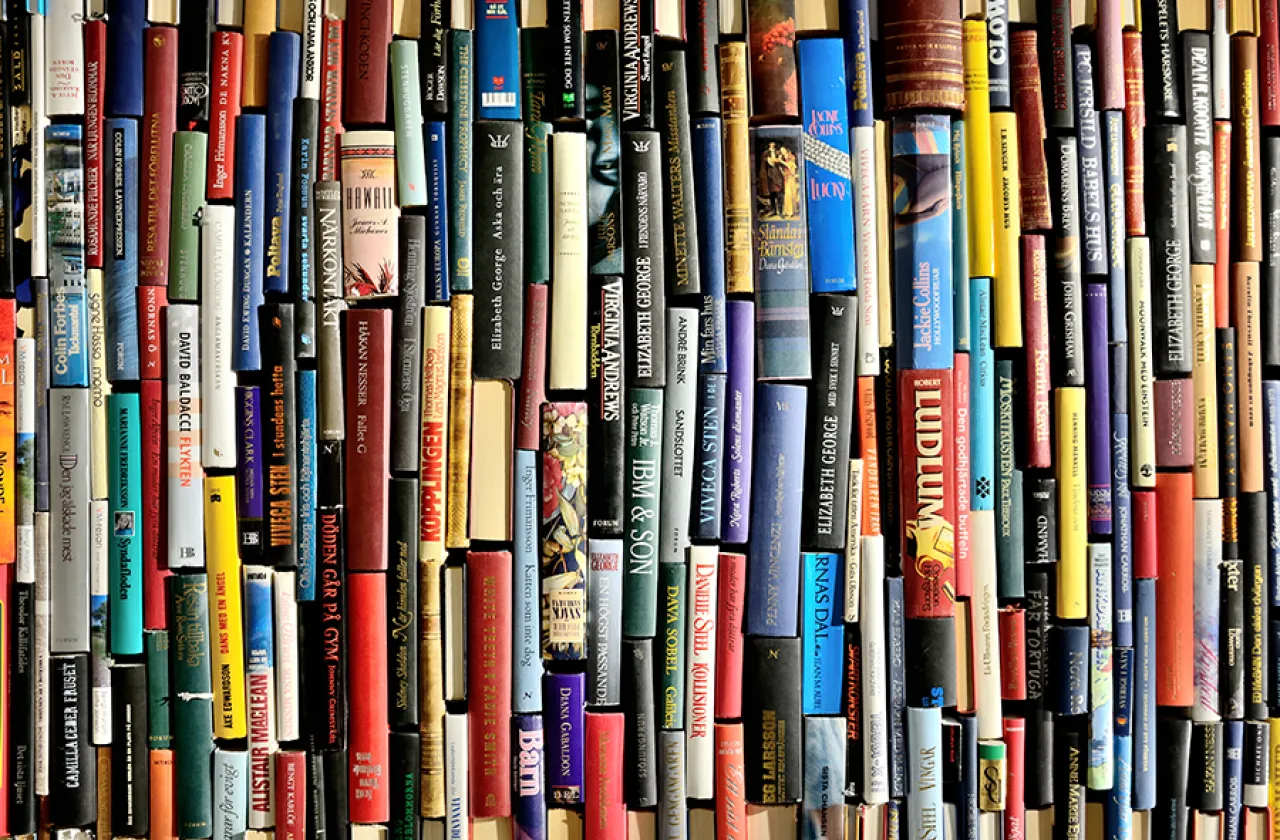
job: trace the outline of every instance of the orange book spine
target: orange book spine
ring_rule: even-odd
[[[881,511],[877,431],[875,377],[867,376],[857,378],[857,409],[859,428],[859,456],[863,462],[863,479],[861,517],[861,535],[866,536],[881,536]]]
[[[149,802],[150,824],[149,840],[176,840],[173,800],[174,751],[170,750],[150,750],[150,798]]]
[[[1158,572],[1156,587],[1157,613],[1157,704],[1163,706],[1189,707],[1196,701],[1193,680],[1195,650],[1194,627],[1194,552],[1190,549],[1194,544],[1193,480],[1190,473],[1158,473],[1156,483],[1157,548]]]

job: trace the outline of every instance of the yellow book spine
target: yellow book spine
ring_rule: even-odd
[[[87,296],[89,323],[91,433],[92,464],[91,469],[91,499],[101,500],[108,498],[107,431],[107,398],[111,391],[106,368],[106,352],[104,290],[103,272],[99,269],[90,269],[87,273]],[[0,381],[0,401],[12,406],[12,392],[6,395],[3,390],[12,387],[14,377],[10,376]],[[11,429],[0,429],[0,439],[8,441],[13,437]],[[8,479],[7,470],[0,483]],[[7,458],[4,463],[12,463]],[[0,349],[7,353],[9,349]]]
[[[243,615],[241,595],[241,563],[238,551],[238,539],[235,477],[227,475],[205,477],[205,526],[212,632],[211,661],[215,694],[214,737],[232,739],[247,737],[246,698],[244,667]]]
[[[446,479],[449,449],[450,349],[451,312],[448,306],[426,306],[423,311],[420,468],[420,561],[443,561],[446,557],[445,539],[447,499]]]
[[[994,232],[991,222],[993,217],[991,131],[992,122],[989,104],[987,21],[966,19],[963,23],[964,80],[966,97],[964,114],[965,132],[965,180],[967,184],[968,239],[969,277],[992,277],[995,272]]]
[[[1191,265],[1192,294],[1192,368],[1195,433],[1195,442],[1193,472],[1194,492],[1196,499],[1215,499],[1219,494],[1217,371],[1215,322],[1214,265]]]
[[[513,449],[513,415],[514,397],[511,383],[498,380],[481,380],[473,384],[473,410],[472,451],[470,477],[472,483],[470,532],[472,539],[508,542],[513,538],[511,532]]]
[[[466,548],[470,544],[468,532],[470,452],[472,409],[472,347],[474,310],[472,297],[468,295],[455,295],[451,301],[452,310],[449,384],[447,478],[447,512],[445,541],[447,548]]]
[[[995,208],[994,226],[995,244],[995,271],[992,284],[994,300],[994,344],[998,347],[1010,348],[1021,347],[1023,343],[1020,266],[1021,209],[1019,187],[1019,170],[1016,115],[1011,112],[998,112],[991,115],[992,165],[998,202]]]
[[[752,237],[751,216],[752,204],[747,91],[747,51],[745,42],[734,41],[719,44],[720,92],[722,112],[722,133],[724,172],[723,194],[725,269],[726,290],[729,294],[740,293],[749,294],[754,291],[754,276],[752,266]]]
[[[266,107],[267,101],[269,54],[269,36],[276,28],[277,5],[275,0],[245,0],[243,15],[243,52],[242,107],[257,108]]]
[[[889,217],[889,200],[877,202],[876,211],[876,224],[879,262],[877,274],[877,298],[879,306],[879,343],[882,348],[893,346],[893,273],[892,269],[893,251]],[[890,138],[889,123],[885,120],[877,120],[875,126],[876,133],[875,156],[875,171],[883,180],[880,186],[880,194],[887,197],[895,194],[891,172],[889,168]]]
[[[1057,566],[1057,617],[1067,619],[1083,619],[1087,617],[1088,590],[1086,474],[1085,389],[1065,386],[1054,391],[1056,430],[1055,474],[1058,492],[1059,560]]]
[[[444,721],[446,713],[444,694],[444,657],[442,640],[443,616],[443,560],[425,559],[420,561],[419,602],[421,629],[419,637],[419,682],[421,715],[419,728],[420,740],[420,766],[422,789],[420,804],[420,817],[443,818],[446,814],[444,739]]]
[[[1276,819],[1274,815],[1280,814],[1280,718],[1270,718],[1269,723],[1270,768],[1269,781],[1269,806],[1270,812],[1273,816],[1270,822],[1270,835],[1273,840],[1280,840],[1280,819]]]
[[[1238,425],[1240,488],[1241,493],[1259,492],[1263,491],[1263,411],[1261,395],[1260,290],[1259,267],[1258,263],[1236,263],[1232,265],[1236,322]]]

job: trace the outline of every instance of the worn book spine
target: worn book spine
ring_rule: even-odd
[[[647,388],[662,387],[665,383],[666,362],[665,307],[666,282],[665,233],[662,217],[662,169],[661,136],[655,131],[626,131],[622,139],[624,190],[631,204],[624,218],[624,249],[626,268],[626,292],[625,309],[628,327],[626,343],[628,347],[627,379],[631,386]]]
[[[347,313],[347,374],[348,392],[346,496],[367,506],[363,516],[355,517],[349,524],[347,537],[355,570],[385,570],[387,561],[386,554],[390,433],[391,312],[385,310],[352,310]]]
[[[1231,39],[1232,90],[1232,117],[1234,148],[1234,163],[1232,195],[1234,204],[1232,252],[1237,262],[1260,262],[1263,257],[1262,197],[1259,176],[1261,168],[1261,144],[1258,114],[1257,39],[1251,35],[1240,34]]]
[[[478,328],[474,346],[474,375],[479,379],[516,379],[520,376],[523,320],[523,130],[519,122],[479,121],[473,124],[474,137],[478,138],[475,150],[475,218],[489,220],[485,234],[476,237],[473,264],[475,283],[475,323]],[[555,338],[566,338],[553,320],[553,360],[555,353]],[[554,306],[558,284],[553,289],[553,313],[560,316]],[[583,304],[587,296],[583,289]]]
[[[397,296],[399,292],[399,273],[397,241],[399,209],[396,203],[395,170],[395,134],[390,131],[346,131],[341,138],[341,162],[344,228],[343,247],[345,297],[353,301]]]
[[[448,409],[448,453],[446,473],[447,494],[445,543],[448,548],[463,548],[469,544],[468,527],[473,382],[472,377],[473,299],[468,294],[451,298],[449,390]]]
[[[751,208],[753,204],[748,121],[749,109],[747,86],[747,45],[742,42],[725,42],[718,45],[721,125],[723,136],[723,196],[724,254],[726,289],[727,293],[751,293],[754,289],[754,275],[751,268],[752,258]]]
[[[543,607],[543,655],[545,659],[578,660],[585,659],[587,547],[587,476],[584,468],[587,428],[587,407],[583,402],[544,403],[542,418],[543,434],[543,499],[556,499],[557,504],[549,508],[544,504],[542,521]]]
[[[665,176],[665,200],[667,211],[664,218],[664,243],[666,250],[666,271],[670,278],[672,294],[702,294],[701,283],[699,237],[696,210],[693,156],[685,53],[668,40],[661,40],[656,47],[655,61],[657,68],[656,91]]]

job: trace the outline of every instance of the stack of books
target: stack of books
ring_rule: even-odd
[[[1280,825],[1280,0],[1044,0],[1015,8],[996,0],[142,0],[0,0],[0,570],[0,836],[247,840],[706,840],[1272,840]]]

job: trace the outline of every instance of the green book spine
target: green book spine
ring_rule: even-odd
[[[661,699],[661,730],[683,730],[685,723],[685,703],[684,690],[686,674],[685,659],[687,565],[684,561],[660,563],[660,593],[663,612]]]
[[[1015,418],[1014,414],[1015,386],[1012,360],[1000,359],[996,364],[996,485],[995,491],[997,584],[997,595],[1002,598],[1024,598],[1022,498],[1022,472],[1015,467]]]
[[[145,632],[144,641],[147,675],[148,715],[149,730],[148,745],[150,749],[168,750],[172,748],[172,732],[170,722],[169,643],[168,630],[150,630]]]
[[[114,393],[108,396],[108,468],[112,476],[107,490],[111,523],[109,534],[109,630],[111,652],[116,655],[135,655],[143,653],[142,537],[136,522],[141,509],[140,404],[138,394]]]
[[[418,64],[418,43],[413,40],[396,40],[390,46],[392,99],[394,107],[394,125],[396,137],[396,169],[398,181],[398,203],[400,207],[423,206],[427,200],[427,186]]]
[[[522,118],[526,124],[546,122],[546,47],[550,38],[550,31],[544,27],[525,27],[520,30],[520,44],[522,87]]]
[[[661,471],[663,393],[661,389],[634,388],[629,390],[626,465],[626,529],[624,533],[625,568],[624,579],[623,633],[628,638],[652,638],[656,635],[658,575],[658,529]]]
[[[207,136],[204,132],[181,131],[174,134],[173,151],[173,185],[171,201],[169,298],[170,302],[199,302],[200,240],[200,218],[205,199],[207,148]]]
[[[532,284],[544,284],[550,281],[551,259],[549,221],[551,216],[550,197],[550,176],[548,155],[549,139],[552,132],[551,124],[544,122],[530,122],[525,124],[525,187],[524,191],[525,251],[525,281]]]
[[[450,35],[450,71],[449,92],[451,100],[448,121],[447,151],[451,180],[448,193],[450,203],[449,234],[449,268],[450,288],[451,292],[469,292],[473,289],[472,272],[472,137],[474,114],[474,53],[472,32],[468,30],[451,30]]]
[[[209,634],[207,577],[204,573],[174,575],[169,581],[171,662],[169,680],[172,692],[175,741],[175,790],[177,831],[180,840],[193,840],[210,837],[212,832],[212,694]]]

